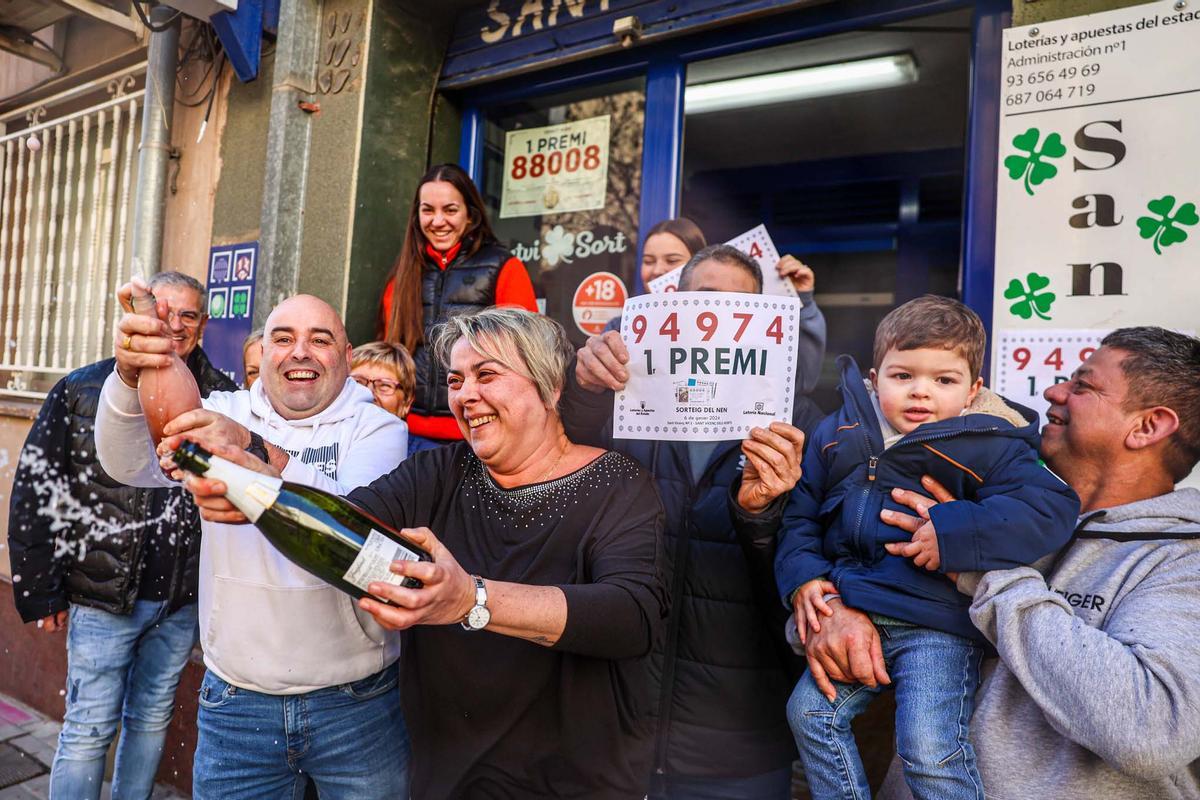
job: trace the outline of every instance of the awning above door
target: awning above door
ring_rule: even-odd
[[[732,22],[770,15],[827,0],[595,0],[494,0],[459,15],[440,79],[441,88],[460,88],[549,66],[650,43]]]

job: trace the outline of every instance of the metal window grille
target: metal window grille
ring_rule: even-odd
[[[130,278],[127,251],[143,89],[132,90],[144,64],[58,94],[31,108],[18,110],[0,118],[0,371],[9,375],[1,394],[42,398],[47,384],[75,368],[111,354],[111,330],[116,313],[115,288]],[[4,124],[24,116],[24,128],[4,134]],[[78,107],[98,91],[108,98],[84,108]],[[54,119],[46,119],[51,108],[61,109]]]

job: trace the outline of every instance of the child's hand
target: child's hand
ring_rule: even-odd
[[[836,587],[831,582],[821,579],[814,579],[803,584],[793,597],[793,604],[798,632],[802,644],[806,644],[809,632],[816,633],[821,630],[819,614],[829,617],[834,613],[824,599],[825,594],[838,594]]]
[[[925,568],[931,571],[936,571],[940,566],[940,555],[936,532],[932,521],[926,521],[914,534],[911,541],[907,543],[889,543],[884,545],[888,552],[894,555],[913,558],[913,562],[916,566]]]

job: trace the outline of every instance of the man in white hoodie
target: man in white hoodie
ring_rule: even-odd
[[[199,622],[207,672],[201,688],[193,792],[198,800],[293,796],[310,776],[322,796],[351,800],[372,800],[407,796],[408,742],[400,710],[396,669],[400,640],[359,611],[350,597],[290,563],[252,526],[204,521],[200,556]],[[371,393],[348,378],[351,347],[335,309],[316,297],[300,295],[279,303],[266,321],[260,379],[250,390],[212,393],[201,409],[179,416],[165,428],[167,446],[184,434],[201,441],[237,441],[264,458],[286,463],[283,479],[311,485],[316,471],[333,479],[345,493],[395,468],[408,448],[405,423],[374,405]],[[163,365],[169,345],[159,320],[129,313],[118,324],[115,371],[104,384],[96,425],[98,460],[114,478],[136,486],[161,486],[173,483],[161,472],[135,388],[139,369]],[[130,288],[124,286],[118,297],[127,310]]]

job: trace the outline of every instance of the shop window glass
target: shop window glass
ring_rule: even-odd
[[[835,356],[848,351],[864,366],[870,359],[875,326],[892,307],[927,292],[956,295],[960,258],[962,181],[969,86],[970,9],[870,29],[805,41],[694,63],[687,68],[681,212],[698,223],[710,242],[726,240],[764,222],[780,251],[798,256],[815,270],[817,300],[828,321],[828,352],[815,398],[824,408],[838,405]],[[850,81],[811,96],[796,97],[795,85],[780,87],[781,74],[796,84],[814,79],[813,70],[868,62],[895,66],[895,80],[870,88],[857,88]]]
[[[528,267],[543,311],[563,324],[577,346],[615,317],[633,289],[637,252],[645,99],[644,80],[639,78],[521,102],[492,110],[486,118],[481,187],[496,234]]]

